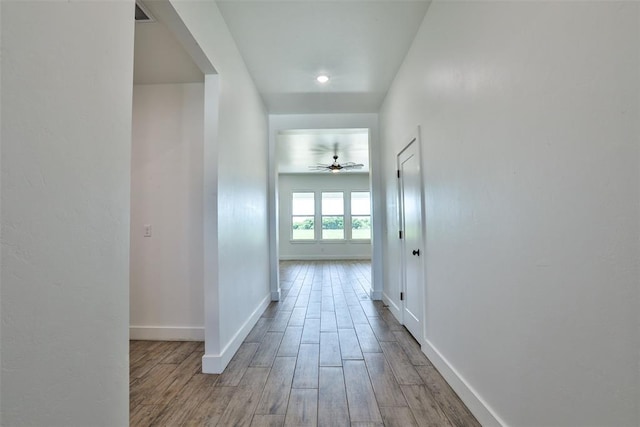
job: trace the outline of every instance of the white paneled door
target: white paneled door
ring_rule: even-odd
[[[411,334],[422,344],[424,336],[423,332],[424,314],[424,272],[423,267],[424,247],[422,211],[422,183],[420,166],[419,143],[417,138],[413,138],[407,147],[398,155],[400,223],[402,228],[401,244],[402,256],[402,284],[401,297],[402,321]]]

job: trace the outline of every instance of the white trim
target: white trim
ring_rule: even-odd
[[[501,427],[507,425],[484,400],[464,379],[458,372],[446,359],[431,343],[427,338],[421,348],[423,352],[437,369],[447,382],[458,395],[482,426],[487,427]]]
[[[349,255],[339,256],[330,254],[325,255],[302,255],[280,256],[280,260],[287,261],[303,261],[326,260],[337,260],[335,261],[344,260],[371,260],[370,256]]]
[[[204,341],[204,327],[184,327],[162,326],[130,326],[130,331],[129,338],[132,340],[170,341]]]
[[[280,301],[281,299],[281,290],[279,289],[276,291],[272,291],[271,294],[271,301]]]
[[[398,321],[401,323],[401,310],[394,300],[387,295],[383,290],[382,295],[382,297],[383,303],[387,305],[389,309]]]
[[[382,300],[382,298],[383,294],[382,291],[376,291],[372,288],[370,288],[369,291],[369,295],[372,300]]]
[[[202,372],[210,374],[218,374],[222,372],[228,364],[244,340],[248,335],[268,306],[271,300],[271,293],[269,293],[261,302],[247,320],[231,339],[230,341],[219,354],[205,354],[202,358]]]

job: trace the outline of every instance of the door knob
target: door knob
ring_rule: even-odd
[[[416,255],[418,256],[420,255],[420,251],[418,248],[417,250],[413,250],[412,253],[415,257]]]

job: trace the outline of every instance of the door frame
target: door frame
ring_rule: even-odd
[[[422,145],[420,136],[421,132],[419,124],[405,141],[410,141],[397,153],[396,160],[396,168],[398,172],[397,186],[398,202],[398,223],[404,236],[400,239],[400,252],[401,250],[399,275],[400,281],[400,292],[406,293],[406,265],[407,249],[405,235],[403,189],[400,173],[401,168],[400,159],[401,155],[415,142],[419,166],[419,176],[420,182],[419,195],[420,217],[422,226],[420,236],[422,240],[422,248],[423,254],[419,258],[419,269],[424,283],[420,301],[422,321],[421,333],[419,337],[415,337],[421,346],[426,339],[426,292],[427,288],[426,283],[426,264],[425,259],[427,252],[425,198],[424,171],[422,153]],[[399,300],[400,322],[404,325],[405,321],[405,300]]]

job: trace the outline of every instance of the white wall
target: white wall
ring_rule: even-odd
[[[270,301],[269,284],[269,262],[267,188],[268,129],[266,111],[259,95],[215,2],[171,1],[173,7],[218,72],[218,104],[209,109],[205,106],[205,122],[213,119],[208,111],[217,113],[215,129],[205,132],[205,155],[204,210],[218,216],[215,224],[210,227],[205,223],[204,291],[205,295],[205,355],[203,359],[204,372],[221,372]],[[215,233],[215,248],[208,250],[212,238],[211,232]],[[207,136],[215,131],[215,139],[211,140]]]
[[[283,114],[269,116],[269,210],[270,214],[269,223],[271,269],[270,273],[271,293],[273,299],[278,299],[280,292],[279,287],[278,264],[279,242],[278,227],[279,216],[277,203],[278,199],[278,185],[276,159],[276,145],[278,133],[283,130],[300,129],[328,129],[351,128],[369,128],[370,150],[370,185],[372,201],[372,288],[370,292],[373,299],[382,299],[382,261],[383,221],[375,215],[383,216],[382,177],[383,172],[381,167],[380,158],[378,119],[378,114]]]
[[[204,128],[204,83],[166,84],[135,85],[133,95],[132,170],[131,210],[130,331],[132,339],[191,339],[204,340],[203,233],[203,150]],[[145,227],[148,223],[152,228],[151,237],[145,237]]]
[[[316,191],[316,201],[320,201],[320,191],[342,191],[345,195],[345,214],[348,214],[347,205],[351,192],[356,191],[370,191],[369,174],[353,174],[343,173],[341,174],[279,174],[279,225],[280,259],[285,260],[360,259],[371,259],[371,241],[355,240],[348,239],[337,241],[291,241],[291,194],[295,191]],[[345,226],[348,226],[348,216],[345,215]]]
[[[2,166],[2,251],[1,326],[2,360],[0,379],[2,396],[0,422],[2,426],[123,426],[128,424],[128,327],[129,211],[131,136],[131,108],[134,36],[133,1],[47,2],[3,1],[1,26],[2,50]]]
[[[639,422],[638,318],[639,248],[639,184],[640,6],[635,2],[433,2],[381,110],[387,216],[386,283],[390,285],[398,278],[397,202],[396,180],[391,178],[397,153],[417,124],[421,125],[426,201],[426,351],[485,425],[538,426],[637,426]],[[390,286],[384,289],[389,299],[398,293]]]

